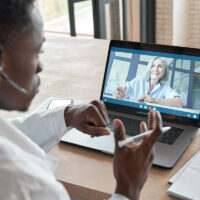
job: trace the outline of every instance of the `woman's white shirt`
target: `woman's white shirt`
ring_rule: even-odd
[[[125,98],[132,100],[137,100],[144,95],[148,94],[149,90],[149,80],[147,80],[141,77],[136,77],[138,78],[135,78],[129,82],[127,87],[126,94]],[[149,95],[155,98],[160,99],[168,99],[176,97],[180,97],[180,95],[169,86],[168,83],[164,82],[166,83],[157,83]]]

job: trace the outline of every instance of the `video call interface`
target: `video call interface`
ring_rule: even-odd
[[[200,97],[200,57],[175,54],[156,52],[141,50],[111,47],[103,90],[102,100],[105,102],[117,104],[145,110],[157,110],[163,113],[175,115],[195,119],[199,119],[200,109],[200,105],[199,101]]]

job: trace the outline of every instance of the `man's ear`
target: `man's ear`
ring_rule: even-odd
[[[3,52],[3,47],[0,43],[0,59],[1,61],[1,57]]]
[[[2,46],[0,42],[0,66],[2,71],[3,69],[5,66],[5,65],[7,58],[7,53],[6,53],[4,48],[3,45]]]
[[[3,55],[3,47],[0,43],[0,72],[3,71],[3,57],[2,59]],[[0,82],[2,80],[1,73],[0,74]]]
[[[3,47],[0,43],[0,66],[2,66],[2,61],[3,51]]]
[[[0,67],[2,67],[2,61],[3,51],[3,47],[0,43]]]

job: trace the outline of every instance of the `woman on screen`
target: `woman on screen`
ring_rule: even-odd
[[[129,85],[123,88],[118,86],[116,93],[116,98],[123,99],[128,99],[136,101],[146,102],[158,104],[168,106],[178,107],[182,107],[182,103],[180,97],[180,95],[171,88],[167,82],[168,78],[168,71],[167,62],[164,58],[158,57],[156,57],[149,62],[148,67],[148,71],[145,78],[140,77],[136,77],[127,84]]]

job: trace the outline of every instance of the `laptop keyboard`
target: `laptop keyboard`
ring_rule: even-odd
[[[172,145],[183,131],[183,129],[179,128],[172,127],[171,129],[163,134],[159,137],[158,142],[167,144]]]
[[[112,131],[113,129],[112,123],[114,119],[120,119],[124,124],[126,130],[126,134],[130,136],[134,136],[139,134],[140,132],[140,126],[141,120],[139,120],[122,116],[120,116],[109,114],[110,123],[108,127],[108,129],[109,127]],[[170,145],[172,145],[176,140],[179,136],[183,130],[184,129],[172,127],[171,129],[163,134],[159,137],[158,142],[163,143]]]
[[[123,123],[126,129],[126,134],[130,136],[134,136],[139,134],[140,132],[140,125],[141,121],[136,119],[129,118],[121,116],[113,115],[109,114],[110,123],[108,127],[109,128],[112,130],[113,130],[113,120],[116,119],[120,119]]]

